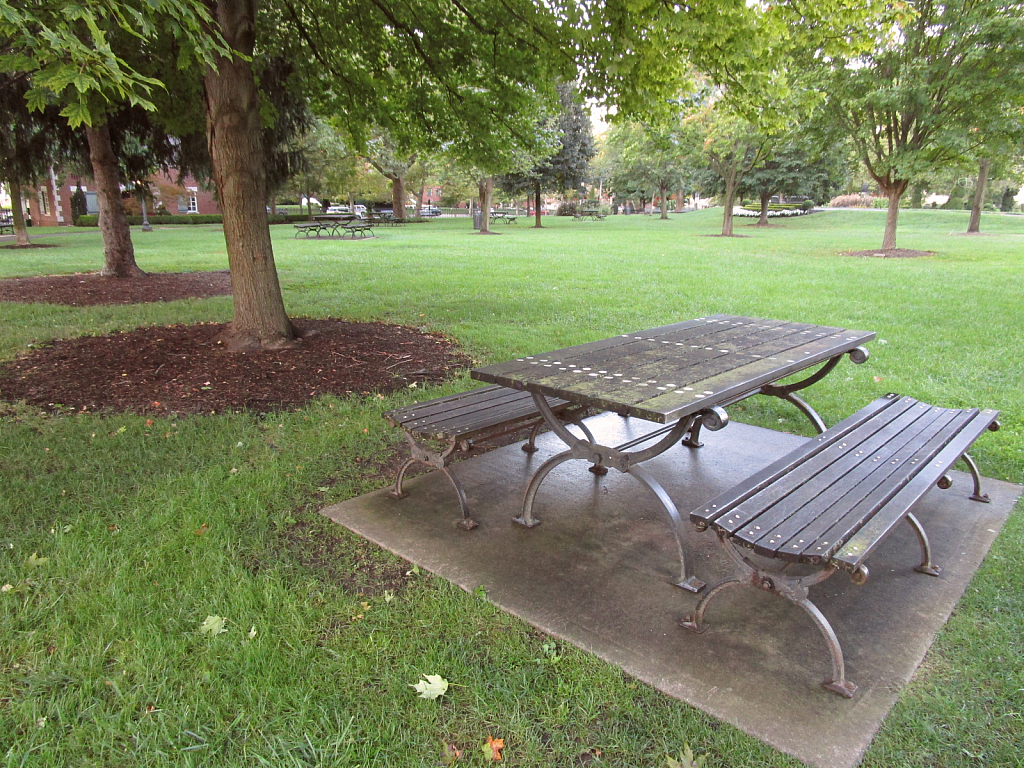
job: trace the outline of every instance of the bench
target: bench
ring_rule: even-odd
[[[371,237],[375,237],[371,223],[359,221],[350,221],[339,226],[334,229],[334,233],[340,233],[343,238],[347,233],[354,239],[357,234],[362,238],[367,236]]]
[[[13,222],[7,221],[0,221],[0,234],[4,234],[5,232],[9,232],[10,234],[14,234],[14,227]]]
[[[307,239],[311,235],[319,237],[321,231],[328,227],[320,222],[299,222],[294,224],[296,231],[294,237],[297,238],[299,234],[303,234]]]
[[[386,412],[382,415],[391,426],[400,428],[411,449],[411,457],[399,469],[394,488],[389,495],[397,499],[405,498],[403,479],[408,469],[417,462],[442,471],[454,486],[458,495],[462,516],[459,526],[469,531],[478,525],[470,516],[467,500],[461,484],[448,467],[457,451],[468,452],[474,441],[495,438],[531,426],[529,438],[523,449],[527,454],[536,451],[535,440],[543,421],[530,393],[495,385],[459,393]],[[547,397],[547,402],[559,417],[576,424],[592,439],[590,432],[578,419],[583,410],[564,400]]]
[[[937,575],[926,533],[911,510],[934,484],[944,489],[952,485],[946,471],[959,459],[964,459],[975,481],[971,500],[984,501],[977,467],[966,451],[985,430],[998,430],[997,410],[937,408],[910,398],[889,393],[690,514],[691,521],[698,530],[713,529],[741,573],[714,586],[701,599],[693,614],[680,623],[698,634],[706,629],[703,617],[709,603],[723,588],[745,583],[787,599],[807,611],[824,637],[832,657],[832,676],[823,683],[825,688],[849,699],[858,687],[846,678],[842,650],[831,625],[808,598],[808,588],[839,571],[847,572],[855,584],[864,584],[869,576],[865,561],[886,536],[904,519],[913,527],[922,550],[922,562],[914,569],[924,574]],[[750,559],[749,552],[765,558],[812,567],[809,575],[793,575],[777,569],[769,570]]]
[[[490,221],[495,222],[500,220],[507,224],[516,223],[518,214],[513,212],[501,211],[492,211],[490,214]]]

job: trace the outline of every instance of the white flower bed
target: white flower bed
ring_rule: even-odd
[[[769,218],[788,217],[792,217],[804,215],[809,212],[801,209],[790,209],[788,210],[770,210],[766,213]],[[733,215],[741,217],[750,217],[759,218],[760,214],[758,211],[752,211],[736,205],[733,210]]]

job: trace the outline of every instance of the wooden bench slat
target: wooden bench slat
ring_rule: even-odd
[[[441,420],[436,419],[421,425],[414,422],[407,422],[403,427],[412,431],[422,433],[439,433],[462,436],[470,432],[476,432],[493,428],[509,423],[526,419],[539,419],[540,415],[533,401],[529,398],[505,404],[499,408],[454,415],[453,418]],[[558,412],[566,402],[552,402],[553,410]]]
[[[874,401],[834,426],[825,434],[809,440],[798,449],[761,470],[713,499],[702,508],[691,513],[691,522],[702,525],[712,525],[737,505],[786,474],[808,458],[824,450],[834,442],[839,441],[866,421],[900,400],[898,396],[890,395]]]
[[[854,452],[872,438],[880,435],[879,440],[913,423],[916,417],[910,405],[902,401],[837,440],[833,440],[822,450],[802,460],[785,472],[778,475],[774,481],[733,508],[728,515],[717,520],[715,527],[731,534],[757,524],[761,533],[757,533],[746,543],[753,543],[767,530],[774,526],[776,518],[768,514],[764,522],[759,522],[759,516],[797,490],[815,487],[817,475],[847,458],[846,464],[840,463],[837,468],[839,472],[848,471],[855,461]],[[877,447],[869,442],[868,447]]]
[[[849,538],[843,547],[831,559],[852,570],[866,558],[895,525],[902,521],[908,510],[930,490],[936,483],[970,447],[976,439],[988,429],[998,416],[996,411],[986,409],[981,411],[975,411],[974,416],[944,448],[931,458],[927,467],[921,471],[885,504],[883,508]]]
[[[741,530],[738,538],[765,550],[782,544],[800,532],[817,517],[819,508],[829,507],[838,514],[841,507],[850,508],[869,490],[863,484],[868,475],[897,455],[909,443],[926,439],[944,429],[952,416],[943,411],[913,407],[887,423],[878,418],[845,440],[807,462],[775,484],[765,493],[750,500],[755,519],[743,528],[758,523],[759,533],[750,538],[747,530]]]
[[[398,427],[408,421],[437,417],[443,418],[445,414],[476,408],[484,408],[511,400],[517,400],[524,397],[524,393],[497,385],[493,385],[406,406],[385,413],[384,417]],[[527,397],[532,400],[527,393]]]
[[[915,474],[919,464],[926,462],[947,444],[970,418],[961,412],[953,411],[950,417],[935,419],[927,433],[928,440],[907,440],[901,449],[886,456],[881,461],[862,461],[850,481],[842,483],[847,492],[838,498],[828,490],[812,503],[808,510],[815,513],[804,517],[805,524],[798,530],[786,530],[780,537],[792,536],[787,542],[781,539],[774,541],[774,555],[786,560],[805,561],[836,550],[862,525],[867,515],[874,514],[903,485]],[[847,521],[838,526],[836,520]],[[827,509],[828,515],[821,513]]]

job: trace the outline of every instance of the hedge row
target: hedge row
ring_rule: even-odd
[[[184,225],[221,224],[223,218],[221,214],[209,215],[193,215],[148,215],[148,222],[153,225]],[[283,224],[307,220],[307,214],[268,214],[269,224]],[[83,215],[78,217],[75,226],[84,227],[98,227],[98,215]],[[127,216],[129,225],[142,225],[142,216]]]

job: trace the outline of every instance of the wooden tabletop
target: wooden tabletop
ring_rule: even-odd
[[[542,394],[659,423],[668,423],[711,406],[734,402],[768,384],[844,353],[876,338],[875,332],[727,315],[713,315],[471,370],[473,379]]]

